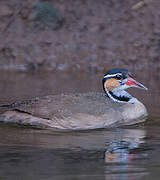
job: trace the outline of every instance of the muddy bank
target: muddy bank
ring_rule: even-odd
[[[94,72],[103,71],[109,67],[118,66],[141,72],[152,69],[157,72],[160,72],[160,26],[159,22],[160,10],[160,2],[156,0],[144,0],[144,2],[139,0],[132,1],[110,0],[103,0],[99,1],[93,0],[72,0],[68,1],[62,0],[58,1],[54,0],[45,1],[29,0],[24,1],[18,0],[1,0],[0,5],[0,56],[1,60],[0,65],[0,69],[7,69],[26,71],[31,69],[55,70],[61,71],[74,70],[90,71]]]

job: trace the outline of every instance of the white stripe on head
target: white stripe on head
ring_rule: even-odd
[[[109,74],[104,76],[104,78],[108,78],[117,76],[118,75],[123,75],[121,73],[117,73],[115,74]]]

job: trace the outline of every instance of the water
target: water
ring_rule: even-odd
[[[146,104],[150,115],[147,123],[141,125],[129,127],[112,129],[106,129],[91,131],[65,132],[55,132],[50,129],[46,130],[42,129],[34,129],[27,127],[22,127],[14,125],[0,125],[0,179],[26,179],[32,180],[39,179],[74,180],[86,180],[90,179],[97,180],[139,180],[159,179],[160,173],[160,121],[160,116],[159,109],[160,101],[158,87],[157,83],[153,80],[148,82],[143,79],[140,81],[152,86],[148,93],[137,90],[132,91],[133,94]],[[0,103],[11,102],[16,100],[27,99],[36,96],[42,96],[47,94],[70,93],[79,92],[98,91],[102,91],[101,84],[100,75],[78,74],[66,74],[62,73],[44,74],[32,74],[28,75],[19,73],[5,73],[1,73],[0,81],[1,85],[0,92]]]
[[[0,136],[2,137],[0,145],[0,160],[1,158],[0,167],[0,178],[5,179],[29,179],[62,179],[66,180],[75,179],[86,179],[90,178],[95,180],[102,179],[114,179],[118,180],[125,179],[149,179],[154,177],[158,179],[160,173],[159,169],[160,165],[159,152],[160,154],[160,143],[159,126],[147,127],[142,126],[134,128],[126,129],[117,128],[119,129],[82,132],[67,132],[63,133],[44,130],[38,130],[26,128],[5,126],[1,126],[0,131]]]

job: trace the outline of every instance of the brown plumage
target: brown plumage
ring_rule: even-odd
[[[105,86],[107,90],[108,89],[110,91],[111,91],[115,88],[120,86],[120,84],[116,79],[112,78],[111,79],[107,79],[105,82]]]
[[[56,129],[67,130],[78,130],[102,128],[114,126],[127,125],[143,122],[146,118],[147,112],[143,104],[139,102],[135,104],[122,104],[116,103],[112,101],[103,94],[101,93],[85,93],[87,94],[53,95],[47,96],[42,98],[38,98],[28,101],[21,102],[12,104],[8,107],[9,111],[4,112],[0,117],[0,122],[5,122],[16,123],[26,125],[30,125],[38,127],[51,127]]]

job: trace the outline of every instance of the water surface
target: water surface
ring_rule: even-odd
[[[33,129],[28,127],[24,127],[12,125],[0,125],[0,179],[45,179],[68,180],[86,180],[90,179],[97,180],[119,180],[159,179],[160,173],[160,117],[159,107],[160,103],[159,92],[159,86],[154,79],[148,80],[139,78],[146,86],[150,86],[150,90],[146,92],[137,89],[130,92],[140,99],[147,107],[149,112],[149,118],[147,123],[141,125],[129,127],[112,129],[106,129],[90,131],[66,132],[55,132],[50,129],[46,130],[42,129]],[[0,79],[1,86],[0,91],[0,103],[6,103],[29,98],[51,94],[68,93],[96,91],[102,91],[101,82],[102,73],[97,75],[72,73],[68,74],[62,73],[51,73],[53,74],[43,73],[39,74],[11,73],[2,72]]]

